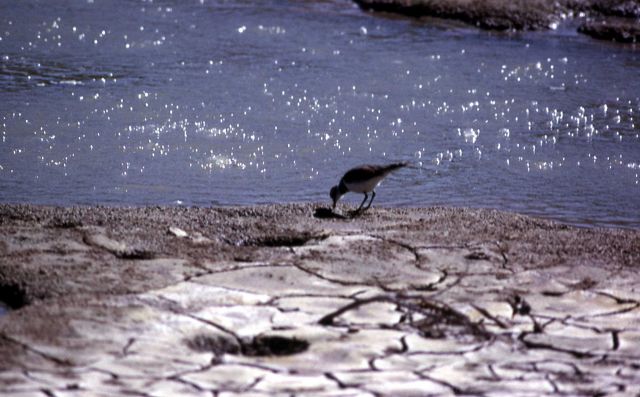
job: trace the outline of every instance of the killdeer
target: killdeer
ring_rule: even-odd
[[[409,165],[405,162],[400,162],[387,165],[362,165],[351,169],[344,174],[338,185],[332,187],[330,191],[330,196],[333,201],[333,209],[335,209],[338,201],[342,196],[348,192],[363,193],[365,197],[356,212],[367,210],[370,206],[376,194],[374,190],[378,185],[388,174],[397,169]],[[363,207],[368,198],[368,193],[372,194],[371,198],[367,206],[364,209]]]

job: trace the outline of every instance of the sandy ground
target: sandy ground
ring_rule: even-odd
[[[638,395],[640,389],[640,231],[577,228],[499,211],[443,208],[403,209],[374,208],[358,218],[316,217],[318,205],[294,204],[236,208],[64,208],[0,205],[0,299],[10,308],[0,318],[0,392],[2,396],[101,396],[134,395],[272,396],[309,395],[317,396],[530,395]]]

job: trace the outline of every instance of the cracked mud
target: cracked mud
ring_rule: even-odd
[[[636,395],[640,394],[640,231],[581,229],[498,211],[440,208],[410,209],[374,209],[354,219],[319,215],[314,205],[281,205],[240,208],[63,208],[0,205],[0,394],[8,396],[292,396],[419,396],[430,395],[529,396],[552,395]]]

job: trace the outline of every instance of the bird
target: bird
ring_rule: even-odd
[[[335,210],[337,203],[342,196],[348,192],[360,193],[364,193],[364,198],[356,212],[364,211],[370,208],[376,194],[375,189],[381,181],[393,171],[408,165],[406,161],[384,165],[377,165],[367,164],[358,166],[351,169],[346,172],[337,185],[333,186],[330,191],[330,196],[333,202],[333,209]],[[371,198],[366,208],[364,205],[368,198],[371,192]]]

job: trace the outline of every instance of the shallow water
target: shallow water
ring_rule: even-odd
[[[33,1],[0,2],[0,202],[23,202],[65,205],[82,204],[135,205],[159,204],[228,205],[329,200],[328,191],[347,168],[365,162],[412,161],[415,167],[399,171],[379,186],[375,204],[391,206],[447,205],[496,208],[541,216],[573,224],[640,228],[640,54],[636,48],[600,42],[568,31],[505,35],[485,32],[455,24],[431,23],[364,13],[348,1],[81,1]],[[350,195],[345,200],[358,204],[362,196]]]

